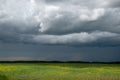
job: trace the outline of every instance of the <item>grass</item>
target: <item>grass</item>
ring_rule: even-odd
[[[98,64],[82,63],[0,63],[0,80],[120,80],[120,64]]]

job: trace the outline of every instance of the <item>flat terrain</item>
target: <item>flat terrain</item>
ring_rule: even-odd
[[[91,63],[93,64],[87,63],[0,63],[0,80],[120,80],[120,64],[101,64],[93,63],[95,64]]]

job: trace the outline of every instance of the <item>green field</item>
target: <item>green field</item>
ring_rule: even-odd
[[[95,64],[85,63],[0,63],[0,80],[120,80],[120,64],[97,64],[93,63]]]

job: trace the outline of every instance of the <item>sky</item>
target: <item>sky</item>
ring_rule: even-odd
[[[0,59],[1,61],[6,60],[31,60],[52,61],[56,60],[59,61],[103,61],[105,62],[120,61],[120,0],[0,0]]]

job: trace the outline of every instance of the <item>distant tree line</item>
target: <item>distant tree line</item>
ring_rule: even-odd
[[[96,63],[109,64],[120,64],[120,61],[112,62],[95,62],[83,61],[0,61],[0,63]]]

